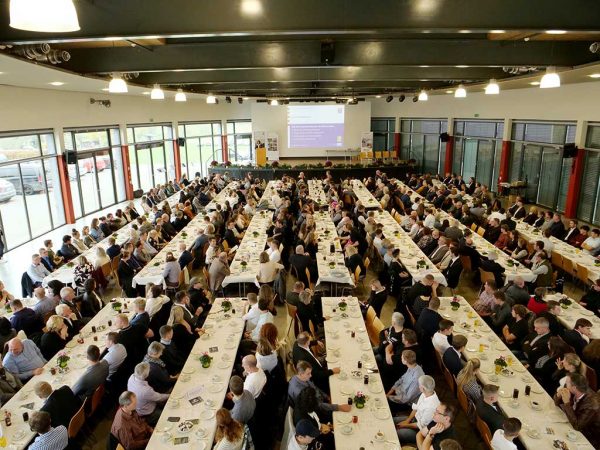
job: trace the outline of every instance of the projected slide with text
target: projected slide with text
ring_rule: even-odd
[[[344,105],[292,105],[287,107],[288,148],[341,148],[343,145],[344,127]]]

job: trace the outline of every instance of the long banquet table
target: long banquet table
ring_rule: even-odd
[[[244,331],[244,322],[242,318],[247,304],[246,300],[241,298],[217,298],[203,326],[207,333],[197,340],[188,358],[164,408],[147,447],[149,449],[186,449],[203,450],[212,448],[216,427],[215,413],[223,404],[234,364],[236,353]],[[203,368],[199,359],[205,352],[214,358],[209,368]],[[223,300],[230,300],[233,309],[227,313],[222,310]],[[188,424],[192,427],[186,431],[180,431],[181,423],[190,420],[199,422]],[[174,440],[188,437],[188,445],[176,444]]]
[[[329,201],[326,193],[323,188],[323,180],[308,180],[309,197],[316,203],[319,205],[328,205]]]
[[[96,258],[96,250],[99,246],[106,250],[109,246],[108,240],[111,236],[115,238],[117,244],[121,246],[127,242],[130,238],[131,222],[125,225],[105,238],[82,253],[91,264],[95,264]],[[76,264],[77,258],[71,262],[63,265],[44,278],[43,285],[46,286],[51,280],[57,280],[70,286],[74,281],[74,271]],[[165,200],[172,208],[177,204],[180,195],[179,191],[169,197]]]
[[[332,317],[324,322],[325,331],[328,367],[340,367],[340,374],[331,376],[329,380],[332,404],[344,404],[360,390],[368,397],[364,409],[359,409],[354,406],[350,412],[333,412],[336,449],[358,449],[362,447],[366,449],[399,450],[400,445],[379,373],[371,373],[377,366],[358,302],[357,297],[323,297],[323,315]],[[338,304],[342,299],[348,304],[345,312],[340,311]],[[364,376],[368,376],[368,384],[364,384]],[[378,440],[376,435],[382,432],[382,437]],[[357,368],[360,360],[363,368]],[[353,424],[353,416],[359,420]],[[355,332],[355,338],[351,337],[351,332]]]
[[[495,252],[498,256],[497,263],[504,267],[505,271],[506,283],[514,280],[517,276],[521,276],[525,281],[529,282],[534,280],[535,276],[532,271],[508,255],[478,234],[472,233],[472,238],[474,246],[482,256],[487,257],[490,252]],[[441,219],[454,220],[453,216],[442,210],[438,210]],[[416,197],[423,199],[420,195],[410,189],[409,193],[413,201]],[[468,228],[459,222],[458,227],[463,231]],[[397,181],[398,186],[407,187],[404,183]]]
[[[113,309],[113,304],[109,303],[97,313],[82,329],[78,335],[68,342],[64,351],[71,358],[68,364],[68,372],[52,375],[50,369],[57,366],[56,361],[56,355],[44,366],[42,374],[32,377],[13,398],[3,405],[0,411],[0,416],[4,418],[5,411],[10,411],[13,424],[9,427],[3,426],[3,432],[8,444],[14,446],[8,448],[19,449],[24,449],[35,435],[24,421],[22,416],[24,412],[32,412],[40,409],[44,402],[34,394],[34,388],[37,383],[43,381],[50,383],[54,390],[64,385],[73,388],[88,366],[86,356],[86,352],[89,345],[97,345],[101,350],[105,347],[106,335],[111,331],[117,331],[112,322],[118,313]],[[133,298],[119,298],[115,299],[122,304],[124,309],[128,305],[127,315],[131,318],[133,314]],[[92,327],[96,327],[96,333],[92,333]],[[83,338],[83,343],[78,342],[79,337]],[[110,320],[113,325],[108,325]]]
[[[553,440],[558,439],[567,443],[571,449],[593,449],[593,447],[581,433],[573,429],[563,411],[555,405],[552,398],[518,360],[501,340],[463,297],[456,297],[461,306],[456,312],[450,307],[451,297],[441,297],[440,315],[455,322],[454,333],[465,335],[469,339],[463,355],[467,360],[479,358],[482,364],[477,376],[483,384],[497,384],[500,388],[498,404],[507,417],[517,417],[523,424],[523,430],[519,436],[527,449],[553,449]],[[495,375],[494,359],[504,356],[510,362],[507,373]],[[518,404],[513,403],[513,389],[519,390]],[[574,432],[576,439],[573,443],[567,437],[568,432]],[[530,397],[524,395],[526,385],[531,387]],[[536,430],[540,435],[535,435]]]
[[[381,208],[381,204],[375,198],[364,185],[362,181],[358,180],[351,180],[353,192],[356,196],[361,202],[366,209]]]
[[[559,301],[564,298],[568,298],[572,303],[565,308],[561,308],[561,312],[557,317],[558,321],[567,329],[573,329],[578,318],[587,318],[593,325],[591,331],[592,335],[592,339],[600,339],[600,318],[596,316],[593,312],[587,309],[571,298],[559,293],[555,293],[553,294],[548,294],[542,299],[546,301],[552,300]]]
[[[224,206],[226,201],[228,201],[231,207],[234,207],[237,203],[239,199],[235,191],[238,189],[239,185],[238,181],[232,181],[226,186],[207,204],[205,208],[208,212],[216,209],[218,204]]]

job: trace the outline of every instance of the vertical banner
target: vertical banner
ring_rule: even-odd
[[[278,134],[274,132],[267,132],[267,146],[266,144],[267,151],[267,161],[278,161],[279,159],[278,136]]]
[[[265,166],[266,162],[266,132],[262,131],[254,131],[254,142],[255,156],[256,164],[261,167]]]
[[[361,156],[364,158],[368,158],[373,156],[372,151],[373,153],[373,132],[363,132],[361,139]]]

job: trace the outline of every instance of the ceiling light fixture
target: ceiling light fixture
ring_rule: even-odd
[[[502,34],[506,32],[505,30],[490,30],[490,33],[493,34]]]
[[[600,73],[593,73],[595,74],[590,74],[589,77],[595,79],[600,78]]]
[[[376,95],[376,98],[380,98],[383,96],[379,95]]]
[[[77,14],[75,7],[72,0],[10,0],[10,27],[17,29],[38,32],[72,32],[80,30]]]
[[[390,95],[386,97],[386,102],[388,103],[392,101],[393,100],[393,96]]]
[[[491,79],[488,84],[485,88],[485,94],[488,95],[498,95],[500,91],[499,86],[495,79]]]
[[[225,101],[226,99],[226,103],[230,104],[232,101],[231,97],[227,96],[226,95]]]
[[[128,88],[126,83],[121,76],[121,74],[113,74],[113,76],[109,84],[109,88],[108,89],[110,93],[126,93],[128,92]]]
[[[155,84],[151,92],[151,99],[154,100],[164,100],[165,96],[163,91],[158,84]]]
[[[448,94],[452,94],[454,92],[451,90],[446,90],[445,92]]]
[[[175,96],[175,101],[178,102],[185,102],[187,101],[187,97],[186,95],[181,88],[179,88]]]
[[[403,102],[405,99],[406,98],[404,94],[400,95],[398,98],[399,102]]]
[[[463,69],[461,68],[467,68],[470,66],[466,65],[457,65],[454,67],[459,68]]]
[[[426,91],[424,90],[423,90],[419,93],[418,97],[418,101],[428,101],[428,95]]]
[[[534,82],[530,82],[530,85],[536,86],[540,85],[540,82],[538,81],[532,81]]]
[[[217,101],[216,97],[210,94],[209,94],[206,99],[206,103],[209,104],[216,104],[217,102]]]
[[[242,97],[238,97],[237,101],[238,101],[239,104],[242,104],[244,100],[243,99]]]
[[[65,84],[64,82],[56,81],[48,83],[53,86],[61,86]]]
[[[462,84],[459,84],[459,85],[455,92],[454,93],[454,97],[457,98],[465,98],[467,95],[466,90]]]
[[[270,105],[273,106],[278,106],[279,104],[279,103],[277,99],[273,99],[270,101]]]
[[[544,33],[554,35],[560,35],[565,34],[568,32],[565,30],[548,30]]]
[[[546,72],[543,76],[540,83],[540,88],[555,88],[560,87],[560,77],[556,72],[554,67],[550,66],[551,67],[547,67]]]
[[[242,0],[241,5],[241,10],[243,14],[250,15],[257,15],[263,13],[263,8],[262,4],[260,0]]]

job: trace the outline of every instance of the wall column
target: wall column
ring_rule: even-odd
[[[178,122],[172,122],[173,138],[174,163],[175,167],[175,175],[176,181],[180,180],[182,176],[182,169],[179,142],[178,144],[179,133]]]
[[[66,160],[66,156],[64,152],[65,147],[64,138],[64,132],[62,127],[56,127],[53,131],[55,141],[57,150],[57,157],[56,155],[61,190],[62,194],[63,207],[65,218],[65,224],[71,224],[75,223],[75,217],[70,182],[68,171],[68,166]]]
[[[395,153],[395,157],[398,159],[400,158],[401,134],[400,132],[395,132],[394,135],[394,146],[393,148]]]
[[[228,156],[228,151],[227,136],[228,135],[225,134],[221,135],[222,153],[223,162],[227,162],[229,161]]]
[[[575,143],[577,147],[577,153],[573,161],[570,175],[564,214],[566,218],[576,218],[579,201],[578,203],[584,171],[585,149],[584,151],[587,131],[587,122],[580,119],[577,123]]]
[[[131,166],[129,158],[129,145],[121,145],[121,155],[123,167],[123,171],[125,190],[127,200],[132,200],[134,199],[132,179],[131,170]]]
[[[511,158],[512,142],[503,140],[502,143],[501,155],[498,180],[498,183],[510,182],[509,177],[510,160]]]
[[[446,149],[444,165],[444,173],[452,173],[453,158],[454,142],[454,118],[448,118],[447,127],[449,138],[446,144]]]

